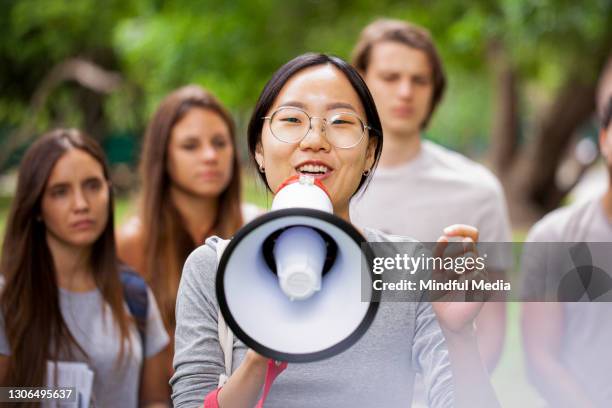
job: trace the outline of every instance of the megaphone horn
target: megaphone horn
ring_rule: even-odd
[[[228,245],[220,260],[217,274],[216,289],[220,310],[233,333],[248,346],[263,355],[276,360],[291,362],[308,362],[330,357],[353,345],[369,327],[376,314],[378,303],[374,302],[371,282],[364,282],[365,296],[362,290],[362,277],[372,279],[371,273],[362,275],[362,265],[371,265],[371,254],[367,251],[362,251],[361,244],[366,240],[351,224],[333,215],[333,208],[329,195],[320,181],[308,176],[295,176],[284,182],[276,193],[270,212],[257,218],[240,229]]]

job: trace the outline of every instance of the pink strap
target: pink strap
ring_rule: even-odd
[[[257,404],[255,408],[263,408],[264,403],[270,391],[272,385],[274,381],[279,374],[287,368],[287,362],[280,362],[277,366],[277,363],[273,360],[269,360],[267,369],[266,374],[263,393],[261,398]],[[219,387],[208,394],[205,398],[203,408],[219,408],[217,397],[219,392],[223,387]]]
[[[263,394],[260,400],[256,406],[256,408],[262,408],[271,388],[273,382],[280,373],[285,370],[287,366],[287,362],[279,362],[279,364],[271,358],[268,362],[264,387]]]
[[[218,403],[217,396],[222,387],[219,387],[211,392],[207,395],[204,401],[203,408],[219,408]]]

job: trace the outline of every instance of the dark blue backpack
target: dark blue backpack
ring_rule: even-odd
[[[120,277],[123,288],[124,298],[131,314],[134,318],[141,338],[143,353],[144,355],[146,338],[146,327],[148,312],[148,296],[147,285],[145,281],[139,274],[129,267],[121,263],[119,267]]]

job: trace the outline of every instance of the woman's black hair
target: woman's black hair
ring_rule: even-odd
[[[382,149],[383,135],[380,119],[372,96],[366,84],[356,69],[341,58],[331,55],[316,53],[306,53],[295,58],[285,64],[277,70],[265,86],[256,104],[248,126],[248,145],[250,157],[256,165],[255,156],[256,147],[260,142],[264,121],[263,117],[266,116],[286,82],[297,73],[312,66],[330,64],[343,72],[358,95],[365,111],[367,124],[371,127],[368,136],[376,138],[375,159],[371,170],[367,176],[362,175],[358,189],[355,193],[361,189],[369,180],[378,163]],[[259,173],[260,177],[269,189],[264,174]]]

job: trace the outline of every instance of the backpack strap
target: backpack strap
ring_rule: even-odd
[[[234,335],[224,319],[219,310],[218,313],[218,335],[219,341],[224,357],[225,372],[219,375],[219,379],[218,388],[207,396],[203,408],[213,407],[218,408],[217,395],[220,389],[228,379],[231,374],[232,366],[233,351]],[[263,408],[266,399],[270,391],[272,384],[278,375],[287,368],[287,362],[280,362],[269,359],[262,396],[258,402],[255,408]],[[217,269],[223,252],[231,240],[218,239],[216,248],[217,260]]]
[[[122,263],[119,268],[120,278],[123,288],[123,294],[129,310],[136,322],[142,344],[143,356],[145,352],[146,336],[146,326],[148,314],[148,296],[147,285],[145,281],[137,272]]]
[[[218,311],[218,337],[220,346],[224,356],[224,373],[219,376],[218,386],[221,387],[227,380],[231,374],[232,367],[234,335],[226,323],[219,309]],[[216,248],[217,260],[217,267],[218,267],[221,257],[226,247],[230,241],[228,240],[218,239]]]

